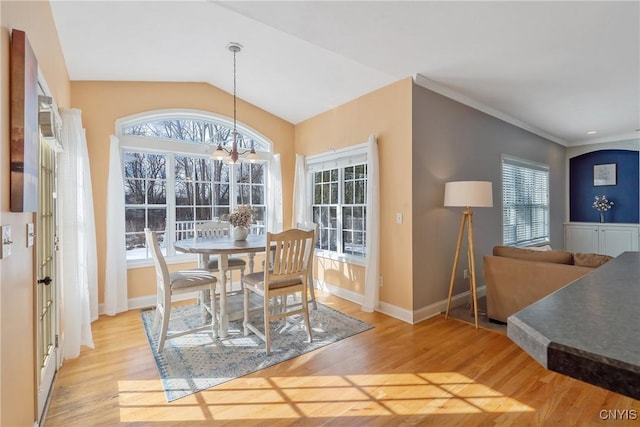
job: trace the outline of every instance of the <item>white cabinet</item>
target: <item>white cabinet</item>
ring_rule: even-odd
[[[617,256],[626,251],[638,251],[638,244],[640,232],[640,225],[632,224],[613,224],[591,223],[570,223],[565,225],[565,247],[567,251],[574,252],[603,254],[613,256]]]

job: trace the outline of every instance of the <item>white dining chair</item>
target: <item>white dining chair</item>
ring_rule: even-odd
[[[304,230],[314,230],[314,235],[312,245],[311,253],[309,263],[308,273],[309,277],[308,282],[308,286],[310,297],[309,302],[311,302],[313,309],[317,310],[317,305],[315,293],[315,286],[313,276],[313,255],[319,234],[319,223],[315,223],[310,221],[306,221],[304,222],[296,222],[296,228]]]
[[[307,293],[309,275],[308,268],[311,256],[314,232],[297,229],[291,229],[278,233],[267,233],[265,253],[272,252],[272,264],[262,272],[253,273],[245,275],[243,279],[244,299],[244,317],[243,324],[245,337],[251,331],[265,342],[267,356],[271,352],[270,325],[272,321],[292,316],[298,314],[302,314],[304,319],[308,342],[312,341]],[[250,297],[252,293],[262,297],[263,319],[263,327],[259,328],[251,319]],[[280,302],[283,298],[300,293],[301,304],[287,307]]]
[[[204,222],[199,222],[194,224],[194,234],[196,239],[201,238],[217,239],[230,236],[231,232],[231,226],[229,222],[213,221],[208,221]],[[229,281],[232,287],[232,271],[240,271],[240,283],[242,283],[247,262],[242,258],[238,256],[229,256],[228,261]],[[210,258],[207,265],[207,270],[210,272],[220,272],[218,256]]]
[[[157,294],[156,310],[152,330],[155,334],[160,326],[159,340],[157,349],[159,353],[163,351],[166,340],[189,334],[211,329],[214,338],[217,337],[217,324],[215,291],[217,280],[216,276],[205,270],[198,269],[169,272],[167,265],[158,243],[157,234],[149,229],[144,228],[147,246],[151,252],[156,272]],[[207,290],[209,291],[210,312],[213,320],[210,324],[169,334],[168,329],[170,318],[172,296]],[[199,298],[201,305],[204,299]]]

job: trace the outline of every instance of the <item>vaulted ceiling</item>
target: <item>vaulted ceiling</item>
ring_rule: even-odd
[[[233,81],[232,54],[225,48],[229,42],[240,42],[244,47],[237,57],[237,92],[238,96],[294,124],[400,79],[419,75],[416,81],[507,118],[564,146],[640,137],[640,15],[640,1],[531,1],[410,1],[294,1],[83,1],[51,0],[52,9],[71,80],[207,82],[231,93]]]

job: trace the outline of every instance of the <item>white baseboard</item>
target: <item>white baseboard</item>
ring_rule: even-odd
[[[413,324],[417,323],[440,314],[446,310],[447,303],[447,299],[444,299],[414,311],[413,316]],[[470,291],[466,291],[452,297],[452,306],[455,306],[470,298]],[[486,286],[479,286],[477,289],[477,296],[480,297],[486,294]]]
[[[437,302],[413,311],[384,302],[379,302],[376,311],[410,324],[415,324],[439,314],[446,310],[447,298]],[[316,288],[359,305],[363,305],[364,295],[328,283],[323,281],[316,281],[315,286]],[[128,310],[141,309],[154,307],[156,303],[156,294],[128,299]],[[455,306],[470,298],[470,291],[466,291],[452,297],[452,306]],[[180,295],[173,300],[180,301],[197,298],[197,293]],[[479,297],[486,294],[486,286],[478,286],[477,293]],[[104,307],[101,303],[99,307],[100,314],[104,314]]]
[[[446,310],[447,298],[427,306],[413,311],[384,302],[380,302],[376,310],[377,311],[407,323],[414,324],[439,314]],[[363,302],[363,295],[358,293],[341,288],[322,281],[316,281],[316,287],[331,294],[355,303],[361,305]],[[467,300],[470,296],[470,291],[466,291],[452,297],[452,305],[457,305]],[[486,292],[485,286],[481,286],[477,288],[477,296],[484,296]]]

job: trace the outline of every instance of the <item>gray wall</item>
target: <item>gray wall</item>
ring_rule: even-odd
[[[462,208],[443,208],[444,186],[447,181],[477,180],[493,182],[494,208],[478,208],[474,210],[474,238],[476,273],[478,286],[484,285],[482,257],[492,252],[492,246],[502,244],[501,187],[501,155],[506,154],[550,165],[550,193],[551,247],[559,249],[564,248],[563,221],[565,214],[565,147],[550,141],[427,89],[413,84],[413,151],[412,156],[413,178],[413,275],[414,311],[447,298],[449,283],[462,212]],[[468,267],[466,237],[456,277],[454,295],[468,290],[470,285],[462,277],[462,270]]]

